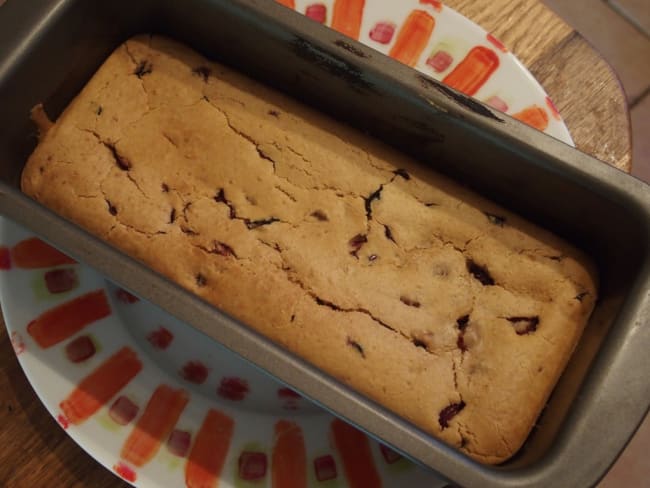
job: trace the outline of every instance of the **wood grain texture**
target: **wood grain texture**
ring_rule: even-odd
[[[577,148],[628,173],[631,169],[631,143],[629,113],[625,95],[616,75],[602,59],[577,33],[564,42],[552,54],[552,63],[545,57],[530,66],[532,74],[546,87],[568,126]]]
[[[500,0],[489,2],[482,0],[450,0],[444,4],[455,9],[500,39],[526,66],[530,66],[573,34],[573,30],[550,10],[536,0]]]
[[[586,41],[555,14],[537,0],[449,0],[444,4],[457,10],[496,36],[523,62],[542,85],[560,111],[578,148],[586,153],[627,172],[631,172],[631,133],[627,103],[620,82],[611,68]]]
[[[125,488],[129,486],[89,457],[63,430],[50,415],[38,399],[23,372],[14,353],[2,320],[0,316],[0,447],[0,486],[8,488],[72,487],[77,488],[89,487],[98,488]]]
[[[631,148],[628,111],[622,90],[612,70],[589,45],[558,17],[536,0],[449,0],[446,4],[473,20],[502,40],[541,82],[562,113],[578,147],[604,161],[629,172]],[[0,318],[0,447],[0,486],[9,488],[72,487],[124,487],[128,486],[84,453],[64,432],[42,406],[24,375],[13,352],[3,323]]]

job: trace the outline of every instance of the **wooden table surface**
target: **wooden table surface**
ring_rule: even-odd
[[[537,0],[447,0],[446,5],[456,9],[501,39],[529,69],[545,88],[563,116],[579,149],[628,172],[631,167],[631,151],[629,119],[624,93],[615,75],[598,54],[572,29]],[[40,403],[18,364],[4,327],[0,326],[0,487],[52,488],[128,486],[85,454],[63,431]]]

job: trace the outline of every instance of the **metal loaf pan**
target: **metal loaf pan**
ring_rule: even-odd
[[[588,156],[450,90],[420,74],[268,0],[141,0],[136,2],[123,0],[9,0],[0,14],[0,212],[35,231],[55,245],[195,327],[320,404],[418,461],[464,486],[588,486],[596,483],[615,459],[646,414],[650,401],[650,191],[646,185]],[[19,174],[37,139],[28,112],[39,101],[53,117],[58,115],[115,47],[130,36],[142,32],[162,33],[186,43],[210,57],[235,67],[388,142],[533,221],[556,232],[588,252],[597,262],[601,279],[600,300],[585,335],[533,433],[518,456],[499,467],[482,466],[373,403],[185,291],[22,195],[19,190]]]

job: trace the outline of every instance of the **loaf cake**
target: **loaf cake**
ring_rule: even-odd
[[[115,51],[54,124],[41,124],[43,133],[21,176],[23,192],[132,256],[414,424],[483,463],[499,463],[511,457],[525,441],[576,344],[592,310],[597,294],[595,272],[588,259],[566,242],[386,146],[224,66],[211,62],[183,45],[163,37],[136,36]]]

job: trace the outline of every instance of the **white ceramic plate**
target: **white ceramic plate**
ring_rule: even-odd
[[[337,488],[380,485],[436,488],[445,484],[440,478],[420,468],[318,408],[210,340],[146,302],[140,301],[83,265],[74,263],[7,219],[0,219],[0,294],[8,330],[23,369],[42,402],[72,438],[100,463],[137,487],[219,486],[224,488],[307,487]],[[567,130],[544,91],[521,64],[496,39],[459,14],[433,0],[404,0],[397,2],[345,0],[319,2],[295,0],[294,8],[316,20],[341,29],[363,42],[512,115],[516,115],[561,140],[572,143]]]

